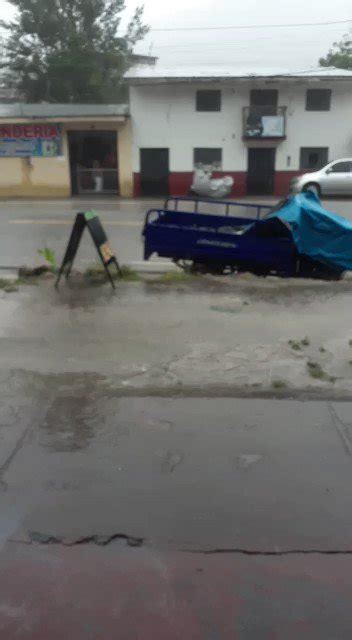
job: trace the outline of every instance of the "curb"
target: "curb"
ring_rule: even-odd
[[[9,280],[9,283],[10,282],[19,278],[19,267],[14,267],[0,266],[0,279],[3,280]]]
[[[180,268],[172,262],[127,261],[121,263],[121,266],[125,266],[141,274],[162,274],[168,272],[179,272]],[[20,266],[0,266],[0,278],[5,279],[18,279]]]
[[[159,262],[137,261],[126,261],[123,265],[130,268],[138,273],[151,274],[162,274],[168,272],[179,272],[180,268],[172,262]]]

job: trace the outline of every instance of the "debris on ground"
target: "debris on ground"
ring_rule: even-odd
[[[20,278],[24,278],[37,277],[47,273],[52,273],[52,270],[50,266],[46,265],[40,265],[36,267],[32,267],[22,266],[19,269],[19,276]]]

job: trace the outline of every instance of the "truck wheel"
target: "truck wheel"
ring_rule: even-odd
[[[302,191],[305,192],[313,192],[319,199],[321,194],[321,189],[319,185],[316,183],[309,183],[303,187]]]

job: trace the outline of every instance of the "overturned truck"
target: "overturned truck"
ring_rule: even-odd
[[[352,269],[352,223],[341,217],[324,209],[315,194],[308,192],[289,197],[274,208],[262,205],[220,201],[216,204],[225,206],[226,215],[199,213],[207,201],[189,198],[169,198],[162,209],[151,209],[146,215],[143,232],[144,238],[144,257],[147,261],[154,254],[172,260],[185,269],[221,274],[229,272],[248,271],[258,275],[274,274],[283,277],[298,277],[339,278],[344,271]],[[236,209],[245,207],[257,213],[255,218],[236,216]],[[193,211],[184,211],[186,204],[193,206]]]

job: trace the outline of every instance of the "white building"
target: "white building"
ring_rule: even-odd
[[[320,168],[330,160],[341,157],[352,157],[352,72],[329,68],[289,73],[267,70],[263,73],[242,71],[229,67],[189,66],[166,69],[156,65],[141,64],[132,68],[126,75],[130,88],[130,111],[132,126],[134,189],[135,195],[186,195],[190,187],[194,166],[199,162],[215,164],[219,175],[229,174],[235,178],[233,197],[249,194],[267,194],[284,195],[288,192],[290,180],[303,172]]]

